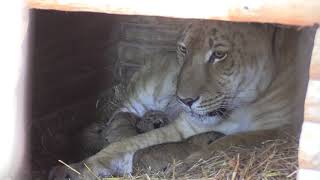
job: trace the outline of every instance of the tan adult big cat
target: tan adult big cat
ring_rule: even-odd
[[[177,43],[177,52],[155,55],[152,61],[134,75],[128,88],[128,96],[122,107],[114,115],[112,121],[116,121],[117,113],[128,112],[140,117],[150,110],[157,110],[166,112],[173,122],[167,126],[112,143],[101,151],[82,162],[70,165],[79,171],[81,175],[75,173],[64,166],[52,169],[49,180],[68,179],[97,179],[92,173],[100,177],[115,175],[121,175],[132,172],[132,161],[134,153],[138,150],[164,143],[181,141],[195,135],[206,132],[217,131],[227,135],[232,140],[239,141],[236,137],[237,135],[244,136],[248,133],[252,139],[252,133],[260,134],[265,130],[279,128],[296,123],[296,97],[296,70],[294,54],[287,53],[287,48],[294,47],[295,39],[285,41],[284,33],[273,26],[256,24],[237,23],[210,21],[199,21],[188,26],[182,33]],[[282,42],[292,42],[292,44],[281,45]],[[84,163],[93,171],[91,172],[85,167]]]

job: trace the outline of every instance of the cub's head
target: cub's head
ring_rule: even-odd
[[[182,66],[178,79],[177,92],[177,97],[186,109],[194,115],[201,117],[213,117],[218,120],[223,119],[231,112],[240,106],[245,105],[254,101],[264,92],[270,84],[274,72],[273,70],[274,66],[273,62],[272,49],[273,29],[264,25],[237,23],[205,21],[200,21],[189,25],[182,34],[177,43],[177,53],[178,59]]]

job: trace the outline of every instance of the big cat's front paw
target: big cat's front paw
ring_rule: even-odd
[[[62,166],[54,167],[50,172],[49,176],[49,180],[96,180],[98,176],[99,178],[111,176],[112,174],[110,170],[106,168],[100,168],[96,165],[92,167],[90,167],[86,164],[89,167],[86,167],[84,163],[75,163],[77,164],[71,164],[70,167],[74,168],[72,169],[64,165]]]
[[[50,171],[49,176],[49,180],[94,180],[107,177],[114,176],[121,176],[125,174],[131,173],[132,169],[132,162],[133,154],[126,153],[128,154],[119,154],[99,156],[96,157],[94,156],[85,161],[78,163],[72,164],[70,165],[74,170],[64,165],[63,166],[55,167]]]
[[[78,179],[83,179],[79,174],[65,166],[59,166],[52,168],[49,174],[49,176],[48,180],[61,180]],[[69,165],[78,171],[80,171],[81,167],[80,169],[81,165],[79,164],[71,164],[73,165]]]

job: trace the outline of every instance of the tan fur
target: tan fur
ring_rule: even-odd
[[[272,26],[251,24],[204,21],[190,25],[184,32],[178,42],[178,52],[157,56],[139,72],[134,76],[128,88],[128,96],[122,107],[115,113],[114,118],[120,112],[129,112],[141,118],[149,110],[157,110],[166,112],[173,122],[167,126],[112,143],[102,150],[84,161],[97,176],[121,175],[132,172],[132,159],[135,152],[145,148],[160,144],[172,142],[179,142],[195,135],[207,132],[216,131],[227,134],[226,138],[229,143],[233,139],[238,142],[234,136],[247,134],[260,140],[265,138],[258,135],[265,130],[279,128],[294,122],[296,105],[295,98],[296,89],[295,56],[289,53],[288,47],[291,51],[295,49],[295,40],[294,32],[278,29]],[[55,168],[51,173],[50,179],[62,179],[67,176],[73,179],[96,179],[81,163],[73,164],[81,172],[81,176],[72,173],[66,167]],[[218,52],[227,55],[225,59],[208,62],[213,52]],[[189,107],[177,100],[187,98],[198,99]],[[292,44],[283,44],[285,41]]]

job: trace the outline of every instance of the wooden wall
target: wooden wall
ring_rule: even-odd
[[[312,54],[309,76],[310,77],[305,104],[304,122],[300,139],[299,152],[299,164],[301,169],[299,172],[299,179],[307,179],[305,178],[314,179],[320,179],[320,29],[318,29],[316,35],[314,42],[314,46]]]
[[[53,112],[64,107],[73,104],[91,96],[95,95],[103,88],[110,86],[112,78],[112,67],[115,59],[108,55],[108,51],[113,45],[114,38],[110,38],[114,20],[113,16],[90,13],[73,13],[53,11],[32,10],[30,14],[30,20],[29,29],[30,35],[29,58],[32,75],[32,118],[40,118],[49,112]]]
[[[139,0],[134,1],[118,0],[85,0],[81,1],[75,0],[62,1],[48,0],[28,0],[28,6],[34,8],[63,10],[70,11],[88,11],[123,14],[157,15],[170,17],[191,18],[220,19],[234,21],[267,22],[284,24],[301,25],[312,25],[320,22],[320,1],[316,0],[312,0],[307,3],[301,0],[285,1],[287,0],[279,1],[233,1],[233,3],[215,3],[214,10],[212,5],[213,1],[209,1],[201,0],[196,3],[184,1],[182,2],[165,0],[161,1]],[[320,144],[319,135],[320,127],[319,123],[320,117],[320,99],[319,95],[320,89],[320,79],[319,74],[320,70],[319,51],[319,32],[318,32],[313,53],[310,71],[310,79],[305,107],[305,120],[301,137],[300,151],[299,155],[300,159],[300,165],[302,169],[299,174],[300,179],[320,179]],[[43,82],[45,87],[50,87],[50,82]],[[36,94],[42,94],[41,90],[35,90]],[[56,77],[51,75],[53,83]],[[41,103],[36,104],[35,106],[41,107]],[[58,28],[62,25],[53,27],[52,29]],[[55,104],[55,98],[53,98],[52,104]],[[180,7],[178,12],[176,7]],[[57,89],[52,89],[52,91],[57,91]],[[36,81],[41,83],[41,80]],[[74,88],[77,90],[80,88]]]

